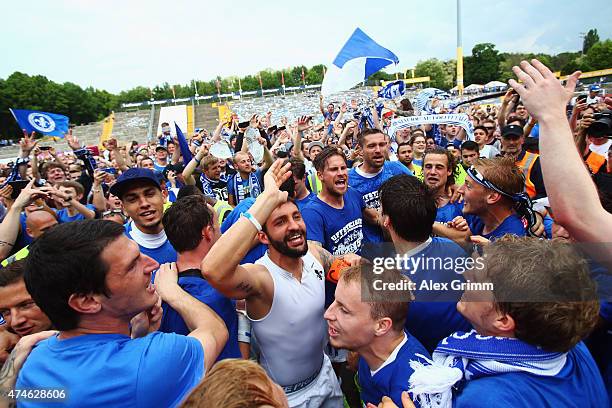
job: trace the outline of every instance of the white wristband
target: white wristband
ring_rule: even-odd
[[[245,212],[241,214],[241,216],[249,220],[257,230],[258,232],[262,230],[262,226],[261,225],[253,215],[247,212]]]

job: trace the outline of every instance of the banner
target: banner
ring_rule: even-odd
[[[382,88],[378,92],[378,97],[388,99],[394,99],[405,94],[405,86],[403,81],[396,81],[387,84]]]
[[[441,114],[417,116],[403,117],[392,120],[388,130],[388,134],[392,139],[396,131],[404,128],[426,124],[454,124],[462,127],[466,132],[466,140],[474,140],[473,131],[473,126],[467,114],[461,113],[463,114]]]
[[[23,129],[29,134],[33,132],[39,133],[43,135],[64,137],[64,134],[68,133],[69,125],[69,118],[64,115],[53,113],[39,111],[27,110],[9,109],[22,130]]]
[[[161,107],[159,117],[157,129],[156,134],[156,140],[159,135],[161,135],[161,124],[165,122],[166,123],[171,124],[174,122],[182,129],[188,129],[188,125],[186,105],[178,105],[174,106],[167,106]],[[176,131],[174,127],[170,126],[171,132],[172,137],[176,137]]]

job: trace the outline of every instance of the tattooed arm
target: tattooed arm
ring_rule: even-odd
[[[308,240],[309,249],[311,249],[313,254],[319,261],[323,267],[325,274],[329,271],[333,262],[338,259],[341,259],[352,266],[357,265],[361,262],[361,257],[358,255],[352,253],[340,255],[333,255],[328,251],[324,248],[323,248],[319,242]]]
[[[5,395],[12,389],[14,389],[18,374],[24,363],[27,357],[30,353],[34,345],[40,341],[45,339],[56,333],[55,331],[43,331],[32,335],[24,336],[17,344],[0,370],[0,406],[4,407],[5,406],[11,407],[15,406],[15,400],[5,399]]]

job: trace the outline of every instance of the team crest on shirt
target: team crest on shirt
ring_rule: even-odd
[[[323,271],[319,270],[315,268],[314,271],[319,280],[323,280]]]

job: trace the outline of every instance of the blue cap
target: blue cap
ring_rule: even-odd
[[[120,198],[127,190],[131,186],[136,182],[141,181],[149,182],[153,184],[161,190],[159,179],[152,170],[144,168],[130,168],[119,176],[115,184],[110,187],[110,193]]]
[[[589,86],[589,91],[600,91],[601,89],[601,87],[600,86],[596,84],[593,84]]]

